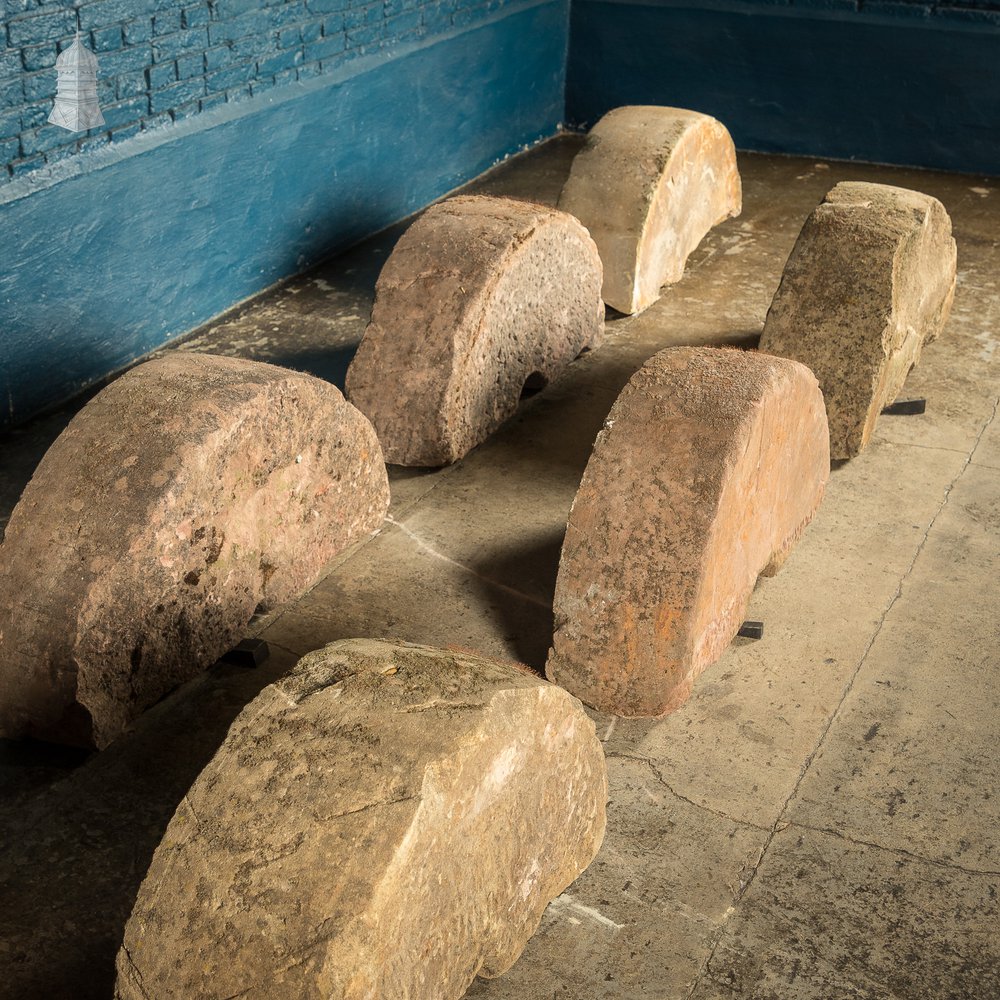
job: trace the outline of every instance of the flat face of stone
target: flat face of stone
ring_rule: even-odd
[[[585,348],[597,346],[603,331],[600,260],[592,239],[576,219],[548,207],[504,198],[474,196],[453,198],[428,209],[402,236],[378,278],[371,322],[347,374],[347,397],[373,421],[388,462],[411,466],[439,466],[456,461],[492,433],[515,412],[526,381],[548,383]]]
[[[381,525],[388,503],[388,483],[379,445],[369,422],[330,384],[267,364],[208,355],[179,353],[138,366],[107,387],[82,409],[45,455],[9,521],[0,553],[0,734],[101,747],[116,737],[129,721],[171,689],[208,666],[240,639],[255,610],[278,607],[316,583],[326,563],[352,542]]]
[[[608,112],[592,129],[582,150],[576,156],[558,206],[583,222],[598,246],[604,270],[603,300],[621,313],[632,314],[643,310],[659,298],[661,286],[681,280],[687,258],[713,226],[742,211],[742,191],[733,141],[725,127],[711,116],[683,109],[654,106],[624,106]]]
[[[498,976],[512,966],[548,904],[589,864],[601,844],[605,823],[606,777],[603,753],[592,723],[571,696],[512,665],[456,652],[371,640],[345,640],[304,657],[292,673],[263,691],[237,718],[220,750],[195,782],[169,825],[138,895],[118,958],[117,1000],[144,1000],[148,997],[370,1000],[461,997],[476,975]]]
[[[956,249],[947,212],[936,198],[908,189],[861,182],[843,182],[836,185],[806,221],[786,266],[768,314],[759,350],[799,360],[815,372],[825,396],[831,436],[831,454],[834,459],[852,458],[865,448],[882,409],[896,398],[913,366],[919,361],[923,344],[940,334],[950,311],[956,282]]]
[[[721,655],[740,627],[758,574],[776,572],[818,507],[829,472],[828,435],[822,397],[814,377],[802,364],[749,352],[707,348],[673,348],[658,353],[635,374],[616,401],[595,444],[569,518],[554,598],[555,633],[546,674],[592,707],[623,716],[660,716],[686,701],[695,677]]]

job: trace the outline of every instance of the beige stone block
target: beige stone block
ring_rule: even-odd
[[[179,806],[154,856],[127,926],[118,960],[117,1000],[242,997],[252,1000],[389,1000],[449,1000],[461,997],[475,976],[498,977],[512,965],[540,921],[544,908],[586,868],[604,839],[607,780],[603,753],[592,723],[574,698],[514,664],[411,644],[359,639],[337,642],[305,657],[290,674],[264,690],[234,722],[223,744]]]
[[[696,676],[721,655],[739,629],[758,574],[776,573],[818,507],[829,472],[828,435],[822,397],[812,373],[796,362],[736,350],[676,347],[656,354],[627,383],[598,436],[569,517],[554,597],[555,634],[547,665],[548,676],[597,709],[623,716],[659,716],[675,709],[687,699]]]
[[[516,411],[524,386],[539,388],[556,377],[584,348],[596,346],[603,332],[600,259],[592,240],[577,220],[550,207],[504,198],[467,195],[431,207],[404,233],[379,276],[371,322],[347,374],[347,397],[373,421],[388,462],[410,466],[438,466],[454,462],[486,438]]]
[[[662,286],[681,280],[687,258],[711,228],[742,210],[742,190],[733,142],[725,126],[710,116],[689,110],[655,106],[624,106],[608,112],[592,129],[583,148],[576,156],[558,204],[584,224],[597,244],[604,270],[603,297],[606,303],[624,314],[640,313],[659,298]]]
[[[805,221],[769,310],[759,350],[799,360],[815,372],[826,399],[833,459],[848,459],[860,453],[866,446],[882,409],[897,397],[910,370],[919,362],[922,346],[940,334],[950,312],[956,283],[956,247],[948,214],[938,199],[913,190],[864,182],[840,182]]]
[[[278,607],[312,586],[334,556],[381,524],[388,504],[388,483],[380,449],[371,425],[333,386],[312,377],[265,364],[210,355],[177,353],[139,366],[109,385],[85,406],[48,450],[10,519],[0,553],[0,734],[100,747],[113,740],[132,719],[174,687],[204,669],[240,639],[254,612]]]

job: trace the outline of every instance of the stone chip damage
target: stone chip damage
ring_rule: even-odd
[[[212,663],[239,640],[254,613],[278,607],[313,586],[332,557],[380,525],[388,504],[388,484],[381,452],[371,425],[334,387],[315,378],[262,363],[210,355],[177,353],[136,367],[103,390],[80,411],[46,453],[10,519],[0,551],[0,734],[101,748],[115,738],[138,713]]]
[[[800,363],[733,349],[673,348],[656,353],[631,379],[614,404],[596,442],[571,511],[560,561],[554,601],[555,632],[546,673],[592,707],[621,716],[658,716],[674,710],[688,698],[695,677],[720,656],[738,631],[758,575],[776,573],[820,503],[829,471],[828,433],[821,392],[812,374]]]
[[[853,457],[866,448],[881,410],[896,399],[911,369],[919,362],[923,345],[939,335],[950,313],[956,282],[956,246],[948,213],[936,198],[908,189],[881,184],[851,181],[838,183],[806,220],[793,250],[768,313],[759,350],[796,359],[814,370],[825,396],[831,437],[831,455],[836,461]]]
[[[372,318],[347,375],[346,396],[373,421],[388,462],[408,466],[442,466],[456,461],[486,438],[516,411],[523,389],[544,387],[586,348],[597,346],[604,331],[600,260],[595,245],[577,219],[555,209],[533,203],[488,196],[462,196],[431,207],[403,234],[378,278]]]
[[[603,297],[607,304],[626,315],[641,312],[658,299],[663,285],[680,281],[688,257],[711,228],[742,211],[742,188],[733,142],[726,128],[711,116],[684,109],[655,106],[622,106],[607,113],[593,127],[582,150],[576,155],[558,206],[581,220],[597,244],[604,270]]]
[[[268,687],[237,717],[221,747],[181,802],[156,851],[129,921],[118,957],[117,1000],[227,997],[344,1000],[458,1000],[476,975],[493,978],[509,969],[540,922],[544,908],[588,866],[604,838],[607,789],[604,756],[593,724],[573,697],[511,663],[405,643],[356,639],[337,642],[304,657],[290,674]]]

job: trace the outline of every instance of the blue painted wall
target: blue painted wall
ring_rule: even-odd
[[[963,4],[905,2],[856,3],[852,0],[767,0],[687,2],[672,0],[573,0],[567,90],[567,122],[589,126],[609,108],[628,103],[666,104],[705,111],[725,122],[739,148],[938,168],[975,173],[1000,173],[1000,4],[995,0],[972,0]]]
[[[1000,173],[1000,0],[571,0],[501,0],[0,0],[0,428],[62,401],[270,284],[421,208],[518,148],[555,133],[563,120],[584,126],[620,103],[665,103],[704,110],[724,120],[741,148]],[[79,137],[43,124],[55,86],[54,59],[78,27],[100,56],[105,128]]]
[[[479,173],[510,152],[557,131],[563,115],[567,12],[564,2],[498,11],[487,23],[359,58],[317,78],[271,89],[257,98],[209,109],[169,126],[35,170],[0,189],[0,422],[14,423],[78,391],[270,284],[407,215]]]
[[[275,87],[337,71],[348,61],[479,22],[503,7],[508,0],[74,0],[0,0],[0,59],[0,184],[50,163],[111,142],[125,141],[142,131],[199,114],[222,103],[236,103]],[[106,124],[79,135],[45,124],[56,90],[55,64],[58,52],[70,45],[76,31],[99,58],[98,93]]]

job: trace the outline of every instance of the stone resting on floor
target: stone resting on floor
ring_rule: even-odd
[[[378,278],[371,321],[347,375],[346,396],[373,421],[388,462],[409,466],[439,466],[456,461],[491,434],[515,412],[525,385],[539,387],[551,380],[586,347],[596,346],[603,332],[600,259],[591,238],[575,218],[545,206],[504,198],[474,196],[453,198],[428,209],[401,237]]]
[[[137,366],[100,392],[75,417],[46,453],[10,519],[0,553],[0,734],[103,748],[137,715],[172,688],[208,666],[241,638],[256,609],[267,610],[290,600],[315,583],[330,558],[381,523],[388,504],[388,482],[379,446],[370,423],[332,386],[312,377],[261,363],[207,355],[178,353]]]
[[[598,436],[570,514],[559,566],[554,602],[555,631],[546,674],[592,707],[621,716],[657,716],[674,710],[687,699],[695,677],[719,657],[740,628],[757,576],[776,573],[819,505],[829,472],[828,433],[821,392],[811,372],[798,362],[730,349],[672,348],[654,355],[629,381],[612,408]]]
[[[956,281],[956,247],[948,214],[938,199],[912,190],[865,182],[840,182],[807,219],[790,257],[769,310],[759,350],[799,360],[814,371],[826,399],[833,459],[850,459],[866,447],[881,410],[896,399],[910,370],[920,359],[922,346],[940,334],[950,312]]]
[[[604,270],[603,297],[606,303],[625,315],[641,312],[659,298],[661,286],[681,280],[687,258],[713,226],[742,211],[742,191],[733,141],[723,124],[708,115],[676,108],[652,106],[625,106],[610,111],[596,123],[575,159],[558,204],[585,224],[598,247]]]
[[[522,668],[477,656],[403,643],[357,639],[337,642],[304,657],[292,672],[262,691],[234,722],[222,746],[183,798],[156,851],[127,925],[118,959],[117,1000],[236,997],[264,1000],[371,1000],[395,998],[461,998],[475,976],[498,977],[514,963],[549,903],[588,866],[604,838],[607,785],[603,752],[593,724],[573,697]]]

